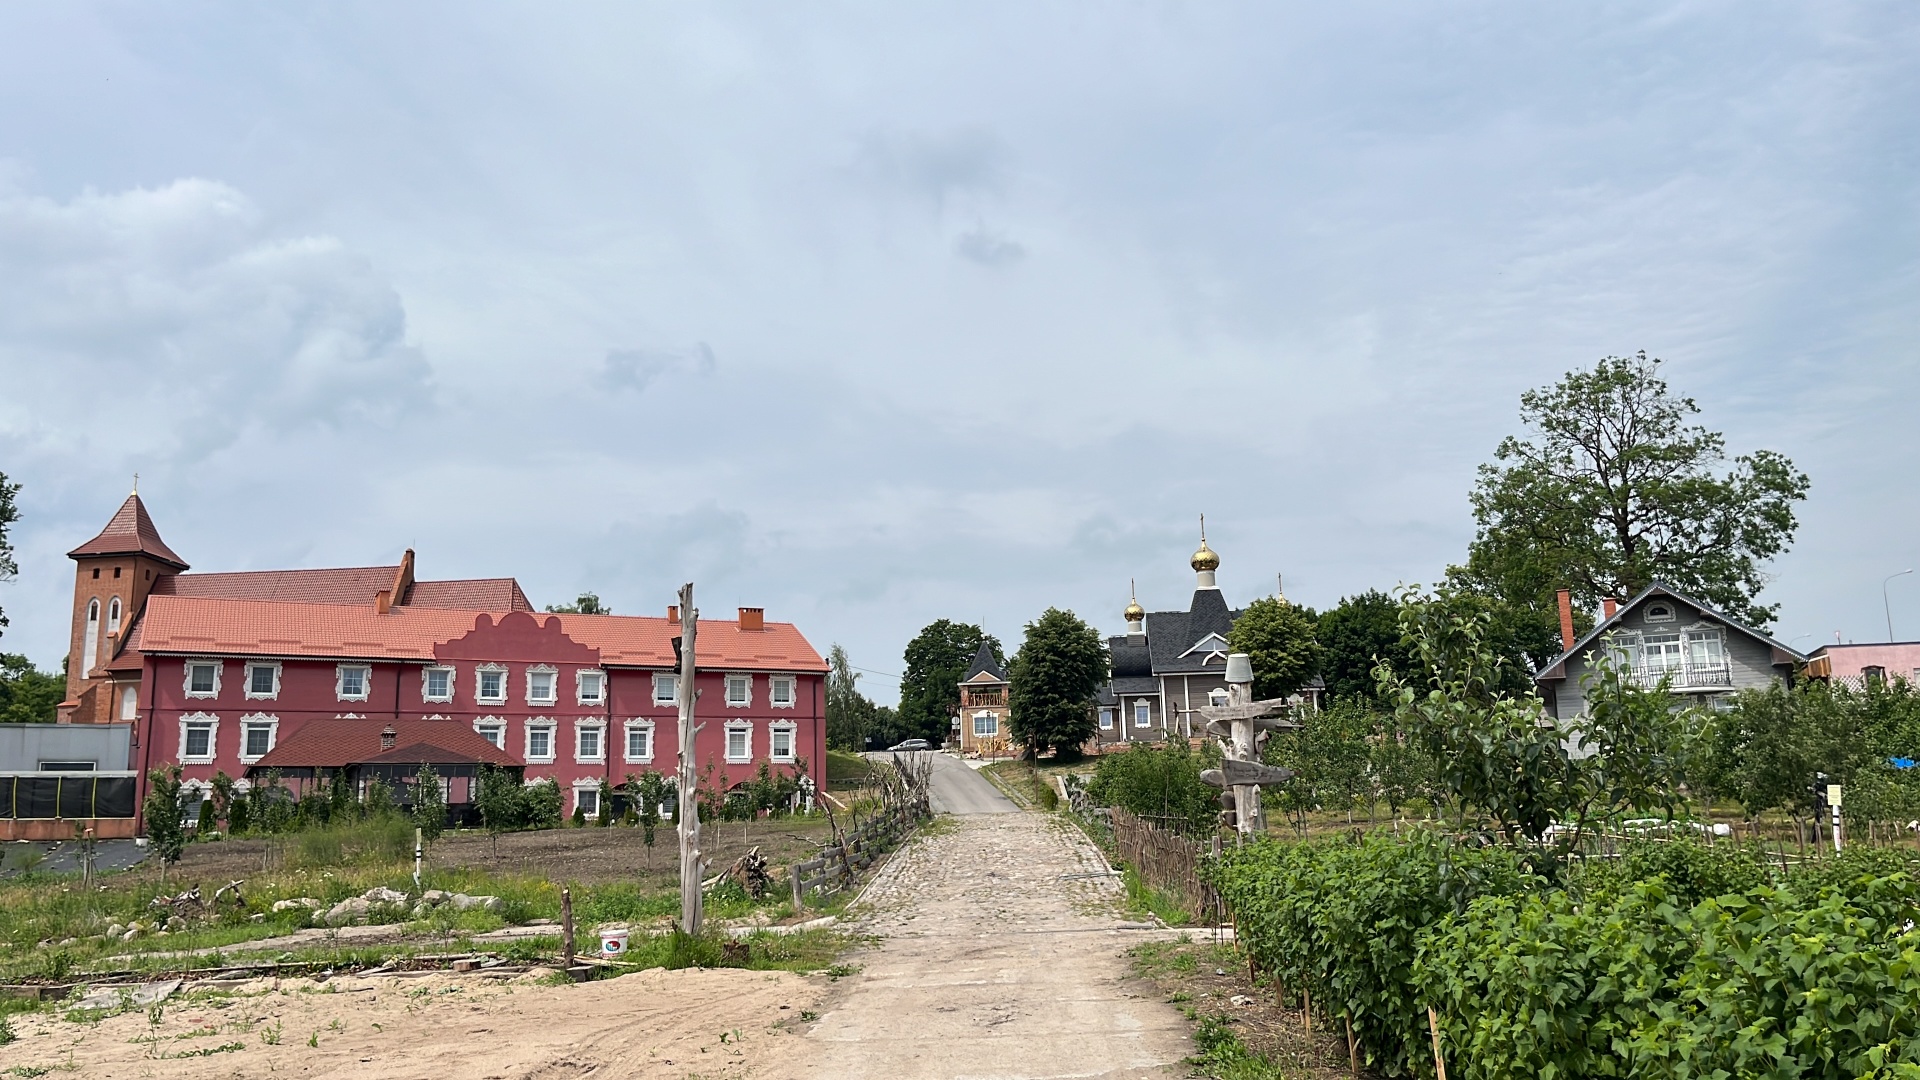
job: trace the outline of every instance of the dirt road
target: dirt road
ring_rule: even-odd
[[[949,817],[893,858],[866,894],[863,927],[881,938],[877,946],[848,958],[862,970],[831,989],[823,1013],[804,1040],[782,1041],[795,1060],[769,1068],[765,1076],[797,1079],[827,1076],[842,1080],[1167,1077],[1181,1075],[1176,1064],[1192,1052],[1187,1024],[1171,1005],[1147,996],[1128,976],[1124,950],[1140,936],[1115,908],[1119,890],[1099,855],[1076,830],[1050,815],[1004,813]]]

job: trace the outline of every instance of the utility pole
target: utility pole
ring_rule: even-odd
[[[707,867],[700,845],[700,826],[696,793],[696,736],[700,727],[693,723],[698,692],[695,686],[697,613],[693,603],[693,583],[687,583],[679,590],[679,609],[681,624],[679,656],[680,666],[676,690],[679,718],[678,790],[681,905],[681,930],[691,937],[701,932],[703,915],[701,883]]]

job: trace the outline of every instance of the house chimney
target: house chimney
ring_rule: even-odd
[[[678,623],[680,620],[680,610],[678,605],[669,605],[667,611],[667,618],[672,622]]]
[[[381,746],[382,751],[395,749],[397,741],[397,733],[394,727],[389,723],[380,734]]]
[[[1573,649],[1575,641],[1571,602],[1570,589],[1560,589],[1557,594],[1561,634],[1564,650],[1569,652]]]
[[[1603,616],[1603,620],[1611,620],[1616,614],[1618,607],[1617,600],[1612,597],[1605,597],[1602,602]]]
[[[376,593],[374,606],[377,614],[385,614],[390,613],[393,595],[392,590],[381,590]]]
[[[764,609],[756,607],[740,607],[738,611],[739,617],[739,628],[743,631],[761,631],[765,629],[764,616]]]

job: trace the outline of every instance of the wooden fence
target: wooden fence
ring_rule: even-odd
[[[1110,810],[1114,845],[1117,859],[1133,868],[1146,884],[1174,895],[1197,922],[1219,924],[1224,921],[1225,907],[1217,892],[1199,873],[1204,860],[1219,854],[1219,838],[1203,839],[1184,835],[1132,814],[1123,808],[1115,807]]]
[[[792,901],[796,911],[801,910],[809,893],[839,891],[848,887],[882,855],[896,847],[928,813],[924,800],[911,800],[872,819],[845,834],[840,842],[829,845],[814,859],[794,865],[791,872]]]

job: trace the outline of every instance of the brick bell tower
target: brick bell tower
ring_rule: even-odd
[[[97,536],[68,553],[77,564],[65,699],[58,708],[58,720],[63,723],[104,723],[134,719],[140,676],[138,664],[117,672],[108,669],[122,652],[126,637],[158,580],[188,570],[188,565],[162,541],[136,489]]]

